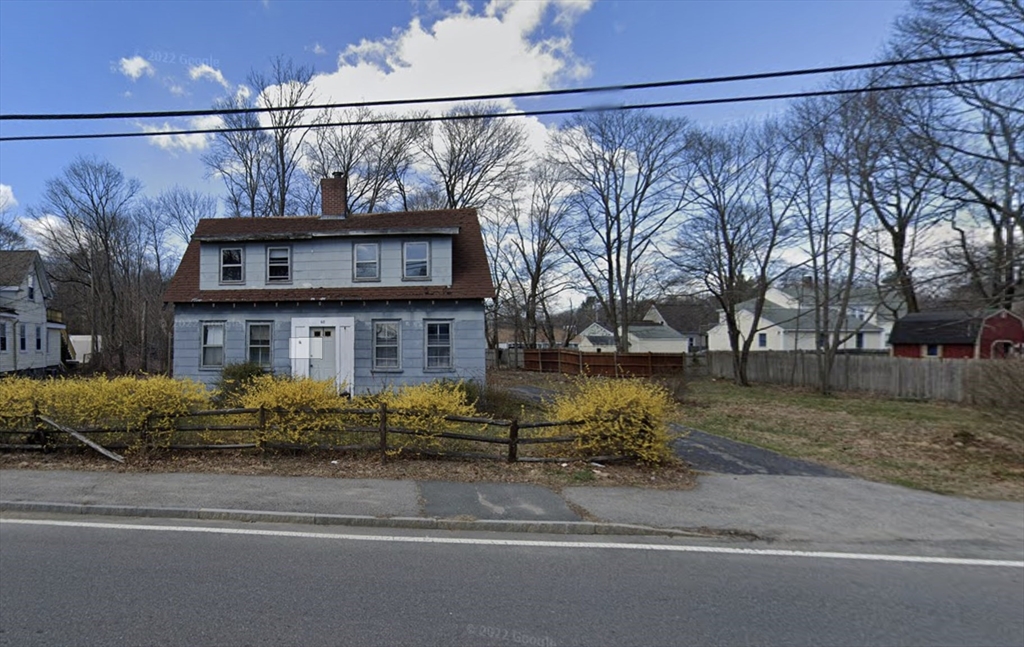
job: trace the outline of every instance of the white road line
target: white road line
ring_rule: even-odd
[[[1024,568],[1024,561],[858,553],[820,552],[773,549],[759,549],[663,544],[500,539],[340,534],[325,532],[312,532],[195,526],[175,526],[25,519],[0,519],[0,524],[10,524],[117,530],[152,531],[300,538],[354,541],[523,547],[536,547],[570,549],[605,549],[736,555],[791,557],[929,564]]]

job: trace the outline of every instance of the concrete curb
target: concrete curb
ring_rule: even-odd
[[[412,517],[381,517],[292,512],[262,511],[204,508],[200,509],[81,504],[54,502],[0,501],[0,512],[15,512],[153,518],[279,523],[381,528],[396,528],[428,530],[481,531],[495,532],[582,535],[661,536],[680,537],[708,537],[714,534],[675,529],[626,524],[579,521],[472,520]]]

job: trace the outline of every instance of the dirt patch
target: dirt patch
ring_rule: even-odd
[[[661,489],[690,489],[696,485],[696,475],[681,462],[672,462],[659,466],[637,464],[541,463],[509,463],[498,461],[402,457],[393,458],[383,465],[377,456],[316,452],[293,454],[244,450],[200,452],[166,452],[150,458],[130,456],[124,466],[92,453],[66,452],[59,453],[13,452],[0,453],[0,469],[38,469],[107,471],[141,473],[151,472],[194,472],[247,475],[306,476],[341,478],[401,479],[470,482],[530,483],[558,490],[567,486],[628,486]]]

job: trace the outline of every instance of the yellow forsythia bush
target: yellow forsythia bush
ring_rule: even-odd
[[[5,414],[30,415],[36,406],[40,413],[60,423],[74,427],[105,427],[113,430],[134,431],[142,427],[150,414],[179,415],[208,405],[209,397],[205,387],[199,383],[160,376],[143,378],[132,377],[73,379],[61,378],[45,380],[22,378],[5,378],[0,381],[0,399]]]
[[[667,423],[672,407],[671,397],[664,387],[643,379],[582,378],[571,393],[557,397],[549,409],[549,416],[554,420],[580,420],[584,422],[553,433],[563,435],[567,429],[575,436],[575,450],[582,456],[612,455],[629,457],[650,463],[659,463],[671,455]]]
[[[320,440],[316,437],[328,430],[335,430],[349,422],[344,416],[315,413],[316,410],[352,407],[348,400],[339,396],[334,380],[319,381],[305,378],[276,377],[272,375],[261,375],[252,379],[238,399],[243,408],[264,408],[268,410],[266,414],[266,430],[256,441],[261,444],[268,441],[304,444],[314,444]]]
[[[436,381],[417,385],[406,385],[394,390],[386,390],[374,396],[368,396],[366,406],[378,406],[381,401],[386,403],[388,410],[388,426],[427,432],[433,434],[446,431],[451,432],[465,428],[464,424],[444,419],[447,416],[473,417],[478,415],[474,404],[468,401],[466,390],[461,383]],[[449,445],[455,446],[453,442],[442,443],[442,439],[435,436],[430,437],[395,434],[389,436],[389,444],[399,449],[427,448],[437,450]]]
[[[43,380],[23,378],[5,378],[0,381],[0,401],[4,415],[31,415],[34,410],[58,423],[77,429],[86,428],[108,429],[114,432],[135,432],[141,430],[151,414],[175,417],[209,405],[209,394],[201,383],[185,380],[177,380],[162,376],[143,378],[132,377],[73,379],[62,378]],[[98,438],[101,443],[116,438]]]

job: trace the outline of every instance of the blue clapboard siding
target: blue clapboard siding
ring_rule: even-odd
[[[354,323],[354,393],[374,392],[390,385],[416,384],[442,379],[483,381],[485,376],[485,355],[484,310],[481,300],[456,301],[346,302],[260,304],[176,304],[174,317],[173,376],[183,378],[191,378],[213,386],[220,377],[220,369],[200,369],[201,327],[203,322],[225,322],[225,363],[246,362],[246,322],[272,322],[272,363],[275,374],[290,375],[289,341],[292,317],[353,317]],[[372,346],[373,324],[374,320],[401,320],[400,350],[402,367],[399,371],[372,371]],[[453,369],[446,371],[425,371],[425,320],[452,321]]]
[[[200,250],[200,290],[228,289],[336,287],[367,286],[367,281],[353,282],[353,246],[357,243],[380,243],[380,280],[368,283],[373,286],[388,287],[408,285],[415,283],[429,285],[452,285],[452,245],[450,236],[411,236],[390,238],[357,237],[345,238],[327,238],[291,241],[286,243],[262,242],[249,242],[233,244],[203,243]],[[403,242],[430,241],[430,279],[403,280]],[[288,283],[267,283],[267,247],[290,247],[292,256],[292,281]],[[220,284],[220,251],[222,247],[243,247],[243,283]]]

